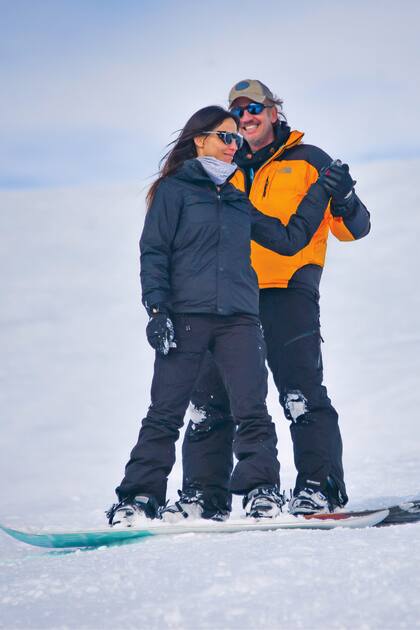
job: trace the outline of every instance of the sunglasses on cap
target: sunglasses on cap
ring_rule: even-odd
[[[229,111],[233,114],[241,119],[245,111],[252,115],[256,115],[261,114],[264,109],[267,108],[274,107],[271,105],[265,105],[261,103],[252,102],[244,107],[234,107]]]
[[[244,140],[242,135],[238,133],[221,131],[206,131],[201,133],[204,135],[215,134],[227,145],[229,145],[233,142],[237,143],[236,144],[238,149],[242,147]]]

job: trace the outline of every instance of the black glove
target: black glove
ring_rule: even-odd
[[[332,197],[333,206],[338,207],[347,206],[351,203],[355,193],[354,192],[353,188],[356,183],[352,178],[349,172],[349,166],[346,164],[342,164],[340,160],[335,160],[328,166],[321,169],[318,180],[324,188]],[[343,212],[336,212],[336,215],[342,216]],[[331,214],[334,214],[333,209]]]
[[[146,333],[149,344],[159,353],[163,355],[167,355],[171,347],[176,347],[173,323],[166,311],[160,311],[158,307],[152,307],[149,311],[150,318],[146,328]]]

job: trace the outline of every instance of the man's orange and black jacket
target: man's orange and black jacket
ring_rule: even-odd
[[[230,182],[241,190],[246,191],[253,205],[266,215],[278,218],[286,225],[311,186],[318,178],[320,169],[332,163],[330,156],[319,148],[302,143],[303,132],[293,131],[283,122],[275,126],[276,138],[272,144],[253,154],[246,145],[236,154],[235,159],[239,167]],[[342,213],[344,217],[333,215],[340,214],[341,208],[333,208],[330,202],[326,209],[323,221],[307,246],[293,256],[285,256],[274,253],[252,241],[251,256],[252,264],[257,274],[260,288],[306,288],[317,294],[326,255],[327,241],[330,230],[340,241],[351,241],[360,239],[370,232],[370,214],[355,193],[351,200],[351,206],[344,209]]]

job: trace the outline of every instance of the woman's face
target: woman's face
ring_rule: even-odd
[[[238,148],[236,142],[232,141],[229,145],[225,144],[221,138],[220,139],[216,133],[212,133],[208,135],[197,136],[194,140],[196,147],[198,157],[205,156],[213,157],[224,162],[231,163]],[[231,118],[227,118],[215,128],[207,131],[223,131],[237,133],[238,130],[235,121]]]

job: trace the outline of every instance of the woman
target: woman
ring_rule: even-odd
[[[167,480],[175,460],[175,446],[202,359],[207,351],[212,352],[226,384],[237,428],[233,450],[238,461],[231,477],[231,492],[244,495],[247,515],[276,516],[281,509],[283,501],[279,491],[279,465],[277,456],[275,427],[266,409],[267,379],[264,342],[258,316],[258,283],[250,262],[250,239],[283,255],[293,255],[307,244],[322,220],[328,195],[319,183],[315,183],[286,228],[278,219],[263,215],[253,208],[245,194],[233,187],[228,180],[237,167],[232,163],[234,154],[243,142],[238,132],[238,118],[221,107],[211,106],[197,111],[186,124],[168,155],[159,176],[148,193],[148,210],[140,243],[143,302],[150,316],[147,331],[148,340],[156,352],[150,407],[125,470],[124,479],[116,490],[119,501],[108,510],[109,524],[132,525],[138,516],[159,517],[165,504]]]

